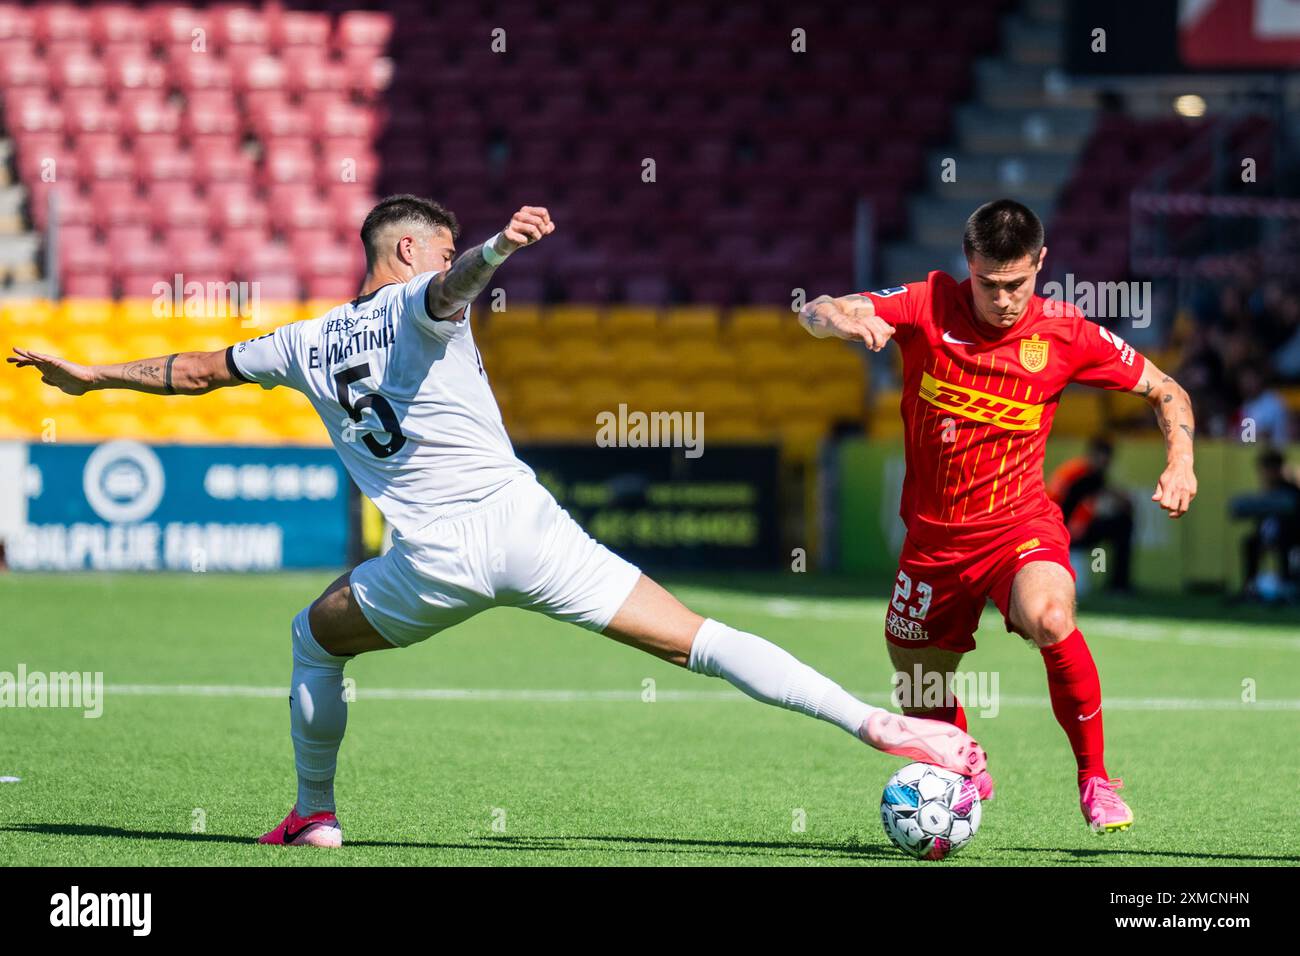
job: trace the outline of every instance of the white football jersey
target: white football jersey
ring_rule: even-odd
[[[512,480],[534,474],[514,453],[472,335],[468,307],[462,321],[433,319],[426,310],[426,287],[436,273],[431,271],[402,284],[393,283],[337,307],[318,318],[286,324],[266,335],[229,347],[226,360],[232,374],[268,389],[283,384],[306,394],[325,425],[334,446],[355,483],[397,531],[407,535],[429,523],[446,507],[481,500]]]

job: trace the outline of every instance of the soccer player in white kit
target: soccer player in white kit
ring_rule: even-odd
[[[386,198],[368,214],[360,232],[369,265],[359,296],[315,319],[293,322],[222,351],[181,353],[117,365],[85,366],[15,347],[10,363],[39,370],[43,381],[75,396],[100,388],[128,388],[156,394],[194,394],[247,383],[292,387],[310,398],[350,476],[393,527],[392,549],[341,576],[292,620],[291,730],[298,780],[298,799],[286,818],[260,842],[289,845],[340,846],[343,838],[335,810],[333,779],[348,714],[342,676],[347,660],[360,653],[415,644],[492,606],[522,607],[583,626],[696,672],[725,679],[753,698],[832,722],[877,749],[970,775],[985,772],[986,754],[965,732],[945,722],[908,717],[863,703],[771,642],[693,613],[649,577],[587,535],[515,455],[473,339],[469,306],[508,256],[555,231],[546,208],[524,206],[498,234],[454,259],[457,219],[437,203],[403,194]]]

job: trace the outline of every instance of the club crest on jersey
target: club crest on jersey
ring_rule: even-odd
[[[1031,338],[1021,340],[1019,348],[1019,359],[1023,368],[1030,373],[1037,373],[1047,366],[1049,343],[1044,340],[1040,340],[1038,335],[1034,334]]]

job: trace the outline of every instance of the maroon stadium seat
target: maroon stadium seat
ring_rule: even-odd
[[[208,187],[211,195],[210,184],[235,182],[252,183],[255,177],[256,167],[251,157],[240,149],[237,142],[233,138],[206,136],[193,138],[191,146],[194,162],[194,177],[197,184]]]
[[[328,14],[314,12],[283,10],[276,8],[269,8],[266,13],[268,28],[268,39],[272,48],[278,50],[294,46],[326,47],[329,41],[331,32],[331,23]]]
[[[163,90],[168,84],[168,72],[165,62],[154,57],[145,45],[115,43],[104,48],[101,54],[103,62],[107,65],[109,89],[117,90],[150,89]]]
[[[197,54],[192,51],[188,42],[169,48],[168,69],[172,83],[183,92],[194,90],[233,90],[233,69],[230,63],[213,53]]]
[[[191,183],[154,183],[147,192],[147,200],[151,215],[151,223],[160,233],[171,226],[187,226],[208,228],[210,224],[210,208],[197,193]]]
[[[383,52],[392,34],[394,20],[390,14],[382,12],[358,11],[348,11],[340,16],[336,25],[334,40],[335,47],[339,49],[358,48],[373,50],[378,54]]]
[[[253,47],[264,50],[270,43],[270,31],[267,19],[261,11],[247,7],[229,7],[221,10],[214,10],[213,25],[213,35],[219,46],[230,48],[237,47]]]
[[[102,48],[116,43],[137,42],[147,45],[150,39],[148,28],[142,30],[142,14],[139,9],[126,4],[96,4],[89,9],[90,36],[94,43]]]
[[[85,11],[70,3],[49,3],[36,6],[31,13],[35,39],[46,45],[58,41],[82,41],[88,43],[91,39],[91,19]]]
[[[47,58],[50,63],[49,83],[56,92],[67,88],[82,87],[101,88],[105,85],[107,74],[105,66],[93,52],[74,49],[59,53],[52,52]]]

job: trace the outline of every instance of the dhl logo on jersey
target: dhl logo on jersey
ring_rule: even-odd
[[[969,419],[994,425],[1004,429],[1029,431],[1036,430],[1040,425],[1043,406],[1025,403],[969,388],[954,385],[937,379],[927,372],[922,377],[919,394],[922,399],[938,407]]]

